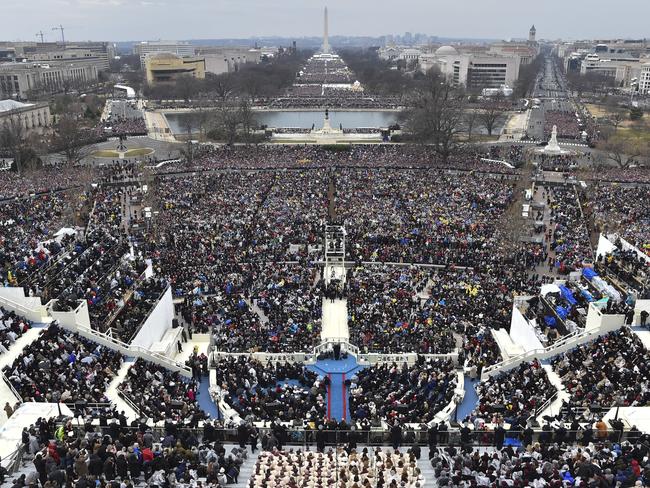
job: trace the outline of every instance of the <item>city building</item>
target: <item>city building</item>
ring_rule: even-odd
[[[420,56],[420,65],[423,72],[435,67],[451,82],[456,85],[462,85],[470,89],[500,88],[504,85],[513,86],[518,77],[520,62],[519,56],[506,56],[487,53],[483,54],[461,53],[455,48],[451,46],[441,46],[432,54]]]
[[[98,78],[98,70],[95,61],[79,60],[75,62],[67,62],[55,61],[44,63],[25,62],[21,63],[10,63],[0,64],[0,98],[11,98],[25,100],[29,98],[31,94],[56,93],[76,88],[80,88],[96,82]]]
[[[185,57],[166,52],[147,55],[145,61],[147,83],[153,84],[174,82],[180,76],[188,75],[198,79],[205,79],[205,61],[203,57],[189,56]]]
[[[173,41],[144,41],[135,45],[133,49],[134,54],[138,55],[140,58],[141,67],[145,68],[145,61],[146,57],[152,54],[164,52],[171,53],[181,56],[195,56],[195,48],[189,42]]]
[[[650,95],[650,62],[644,63],[641,69],[639,80],[638,90],[641,94]]]
[[[19,123],[27,133],[34,131],[41,132],[51,124],[51,116],[49,106],[47,102],[31,103],[23,103],[13,100],[0,100],[0,129],[6,124],[12,124]]]
[[[110,61],[115,57],[115,45],[107,42],[92,42],[67,42],[66,43],[50,42],[41,43],[31,42],[1,43],[0,48],[0,60],[48,62],[54,61],[74,63],[78,61],[93,62],[99,71],[108,70]]]
[[[218,74],[234,72],[238,70],[242,65],[249,63],[259,63],[262,59],[263,54],[261,49],[257,49],[245,47],[201,47],[196,49],[196,55],[205,59],[205,72],[219,75]]]

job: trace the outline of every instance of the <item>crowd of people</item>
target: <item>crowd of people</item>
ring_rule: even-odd
[[[455,389],[458,385],[458,376],[452,360],[434,359],[428,361],[421,357],[416,364],[409,366],[405,363],[401,365],[385,363],[364,369],[356,374],[356,378],[352,378],[350,388],[350,410],[352,418],[356,420],[383,420],[392,425],[396,423],[428,423],[452,401]]]
[[[525,427],[530,418],[541,413],[537,410],[549,399],[554,395],[557,390],[551,383],[546,372],[539,361],[535,360],[529,363],[522,363],[516,368],[488,378],[475,386],[479,399],[477,407],[466,420],[474,423],[480,418],[483,423],[498,424],[504,421],[515,426]]]
[[[237,481],[240,470],[249,455],[246,449],[235,447],[227,450],[219,440],[211,423],[207,421],[202,435],[196,430],[183,429],[178,423],[168,422],[162,431],[152,429],[146,423],[138,422],[131,426],[118,420],[114,412],[109,412],[113,419],[110,423],[106,422],[98,427],[88,422],[82,426],[75,426],[72,421],[64,423],[39,418],[34,425],[23,428],[22,442],[26,452],[34,456],[33,461],[10,481],[6,479],[6,485],[12,488],[66,486],[74,486],[78,488],[152,486],[223,488]],[[0,476],[4,477],[4,473],[0,469]]]
[[[383,265],[361,267],[350,274],[346,284],[348,291],[348,311],[350,319],[351,340],[363,351],[388,353],[393,352],[450,353],[456,346],[452,331],[443,321],[439,321],[433,300],[428,300],[426,293],[430,272],[414,266],[405,268]]]
[[[174,166],[162,166],[154,171],[158,174],[170,174],[189,170],[242,169],[250,170],[295,168],[306,169],[340,167],[377,168],[410,168],[431,169],[437,172],[441,169],[468,172],[472,171],[508,175],[518,175],[519,171],[508,167],[498,162],[482,161],[485,156],[484,150],[471,150],[442,159],[429,146],[412,146],[381,144],[357,144],[344,149],[335,149],[317,145],[275,145],[253,146],[218,146],[202,147],[192,160],[191,166],[185,165],[180,169]]]
[[[553,360],[553,366],[562,380],[567,392],[571,395],[570,404],[577,406],[608,408],[614,406],[646,406],[650,402],[648,364],[648,353],[638,337],[630,329],[624,328],[566,352]]]
[[[545,137],[550,137],[554,125],[557,127],[557,134],[558,138],[574,139],[578,139],[581,135],[580,127],[575,113],[573,112],[558,110],[546,110],[544,113],[545,117],[544,126],[544,131]]]
[[[297,419],[322,419],[326,417],[326,380],[299,363],[272,363],[264,364],[248,356],[222,356],[216,364],[216,383],[220,388],[223,401],[236,411],[243,420],[250,422],[263,420],[290,421]]]
[[[647,462],[648,449],[646,443],[630,442],[617,443],[606,440],[576,443],[575,438],[573,443],[565,442],[550,444],[529,444],[519,448],[511,447],[500,449],[453,449],[435,454],[431,461],[438,487],[508,486],[519,487],[523,486],[558,488],[569,486],[582,487],[618,487],[647,486],[650,482],[650,466]]]
[[[248,488],[310,487],[365,488],[380,486],[389,488],[398,487],[420,488],[425,486],[425,479],[417,465],[417,460],[414,454],[380,449],[347,450],[340,448],[323,452],[317,452],[297,450],[280,451],[276,450],[262,452],[258,458],[252,475],[248,483]]]
[[[79,402],[100,403],[109,401],[105,394],[108,386],[121,366],[122,356],[113,350],[60,328],[54,321],[44,330],[34,342],[25,346],[20,354],[11,365],[5,367],[3,371],[8,380],[24,401],[75,403]]]
[[[7,310],[0,306],[0,353],[6,353],[11,346],[26,332],[30,329],[32,324],[26,318],[19,315],[12,311]]]
[[[174,372],[164,367],[138,359],[129,369],[123,382],[118,385],[118,393],[129,399],[138,410],[142,418],[151,419],[156,423],[169,420],[192,427],[196,427],[200,421],[208,417],[198,404],[198,384],[196,379],[186,379],[178,372]]]
[[[593,210],[596,228],[606,234],[617,232],[630,243],[650,256],[650,205],[648,197],[650,191],[644,186],[626,187],[615,185],[597,185],[595,193],[590,199]]]
[[[135,106],[135,102],[131,101],[112,100],[107,102],[109,105],[107,118],[103,122],[102,128],[107,135],[116,136],[124,136],[147,135],[147,130],[143,112]]]
[[[557,268],[558,273],[565,274],[581,268],[584,260],[592,257],[592,254],[587,226],[580,207],[577,190],[572,186],[565,185],[545,188],[546,205],[550,208],[550,225],[547,231],[547,241],[552,252],[549,257],[549,268]]]

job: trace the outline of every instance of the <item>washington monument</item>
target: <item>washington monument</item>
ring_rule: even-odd
[[[323,46],[322,51],[323,49],[323,53],[328,54],[330,51],[329,41],[328,28],[328,10],[326,6],[324,9],[324,31]]]

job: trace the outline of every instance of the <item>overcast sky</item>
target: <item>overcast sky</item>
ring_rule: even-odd
[[[650,37],[650,0],[510,0],[402,0],[397,2],[381,0],[251,0],[0,0],[2,19],[1,39],[34,41],[36,32],[42,30],[49,41],[60,39],[60,33],[52,30],[53,25],[63,24],[67,40],[133,40],[221,38],[245,38],[255,36],[273,36],[294,37],[322,35],[322,8],[327,3],[330,13],[330,35],[367,35],[372,36],[409,31],[448,37],[500,38],[525,37],[531,24],[536,24],[539,38],[565,38]]]

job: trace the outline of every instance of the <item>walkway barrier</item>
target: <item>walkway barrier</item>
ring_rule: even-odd
[[[352,439],[361,446],[392,446],[390,430],[371,427],[370,429],[340,430],[325,430],[326,436],[325,442],[326,446],[334,446],[346,444]],[[447,426],[446,430],[438,432],[436,447],[486,447],[495,446],[493,425],[487,424],[484,429],[476,430],[469,424],[470,432],[468,442],[461,442],[460,428]],[[287,434],[285,445],[304,448],[315,445],[316,431],[302,427],[285,426]],[[408,447],[412,445],[426,446],[428,442],[428,429],[403,427],[401,447]],[[237,424],[230,428],[214,427],[211,442],[215,441],[225,444],[239,444],[238,437]],[[544,432],[539,428],[534,428],[532,432],[532,443],[538,442],[544,445],[549,445],[553,443],[553,431]],[[525,436],[523,430],[507,430],[505,434],[506,443],[516,443]],[[610,440],[617,442],[627,440],[630,431],[628,427],[622,432],[610,430]],[[198,438],[202,438],[204,432],[202,422],[197,427],[177,426],[177,430],[194,433]],[[150,427],[154,437],[165,437],[165,425],[157,424]],[[85,436],[83,419],[73,419],[72,426],[76,430]],[[270,427],[271,421],[264,425],[256,426],[260,437],[273,431]],[[575,436],[580,444],[584,430],[566,430],[567,438]],[[122,426],[121,430],[136,431],[139,426]],[[107,431],[109,427],[101,427]],[[416,424],[420,426],[425,424]]]

